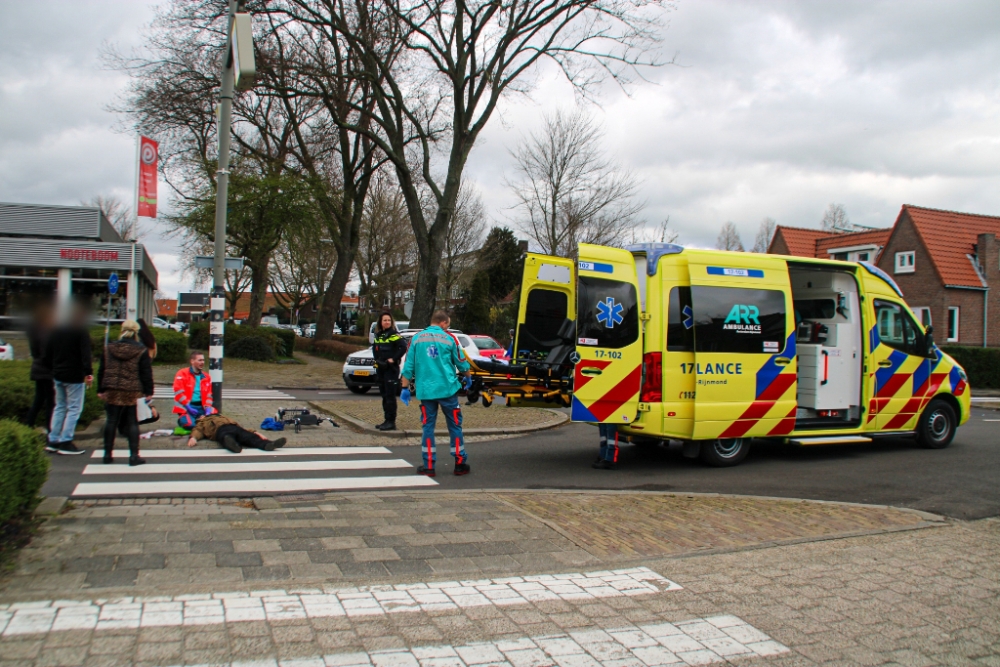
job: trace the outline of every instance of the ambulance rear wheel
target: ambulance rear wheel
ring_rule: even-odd
[[[703,463],[713,467],[728,467],[737,465],[745,459],[750,449],[750,438],[737,438],[735,439],[723,439],[701,442],[700,457]]]
[[[924,448],[935,449],[940,449],[948,447],[955,435],[958,421],[954,409],[946,402],[942,400],[934,400],[928,406],[920,417],[917,431],[919,444]]]

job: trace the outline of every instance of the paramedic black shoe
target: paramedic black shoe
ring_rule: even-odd
[[[422,475],[430,477],[435,477],[436,473],[434,469],[429,469],[423,466],[419,466],[416,471],[418,475]]]
[[[233,436],[229,435],[223,437],[221,444],[224,448],[234,453],[240,453],[242,450],[242,448]]]
[[[456,464],[454,470],[454,474],[457,476],[468,475],[471,471],[469,464],[461,463],[463,464]]]
[[[379,430],[386,431],[391,431],[396,430],[395,422],[386,422],[378,428]]]
[[[77,448],[73,442],[65,442],[57,444],[57,453],[61,455],[77,455],[84,454],[85,450]]]
[[[287,439],[283,437],[273,440],[274,449],[278,449],[282,447],[287,443]]]
[[[595,463],[591,466],[595,469],[612,470],[617,470],[617,464],[613,462],[605,460],[600,461]]]
[[[376,426],[375,425],[376,430],[383,431],[381,430],[386,430],[386,426],[387,426],[389,422],[387,421],[383,421],[382,423]]]

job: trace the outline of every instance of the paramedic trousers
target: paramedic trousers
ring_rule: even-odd
[[[467,458],[462,430],[462,417],[457,394],[449,398],[430,400],[421,400],[422,445],[424,466],[431,471],[435,468],[436,454],[436,447],[434,433],[436,424],[438,405],[444,414],[448,428],[451,451],[456,460],[456,465],[467,463]]]
[[[382,400],[382,405],[385,422],[391,423],[395,423],[397,415],[397,394],[400,383],[399,369],[398,365],[392,365],[380,363],[377,372],[378,385]]]
[[[598,424],[600,440],[599,458],[606,461],[617,463],[619,451],[618,440],[618,433],[616,425],[612,424]]]

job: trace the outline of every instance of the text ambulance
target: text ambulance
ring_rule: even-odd
[[[879,436],[912,434],[927,448],[945,448],[969,416],[970,392],[965,371],[938,348],[911,312],[893,279],[871,264],[690,249],[671,244],[639,244],[624,250],[580,243],[578,261],[529,253],[525,260],[513,367],[557,355],[566,360],[562,371],[547,370],[552,379],[561,374],[574,421],[614,423],[634,441],[683,440],[685,455],[718,466],[736,465],[746,457],[752,438],[778,439],[801,445],[868,442]]]

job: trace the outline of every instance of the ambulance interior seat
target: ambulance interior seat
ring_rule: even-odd
[[[796,428],[850,427],[857,424],[861,418],[862,327],[858,289],[855,277],[848,271],[819,269],[815,267],[799,268],[789,265],[795,319],[798,378]]]

